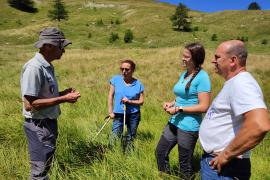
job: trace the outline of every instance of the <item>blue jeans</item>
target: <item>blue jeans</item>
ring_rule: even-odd
[[[140,120],[140,112],[136,112],[136,113],[127,114],[126,117],[126,124],[128,132],[127,136],[126,137],[127,144],[131,144],[134,139],[136,136],[137,130]],[[112,133],[111,133],[109,145],[111,145],[113,146],[116,140],[120,138],[123,132],[123,126],[124,114],[119,113],[115,113],[115,117],[113,121],[112,128]]]
[[[178,149],[179,167],[180,175],[182,179],[189,179],[192,177],[193,171],[193,161],[193,154],[197,139],[198,139],[198,132],[189,131],[185,131],[178,128],[172,124],[169,123],[165,128],[162,135],[156,148],[156,155],[158,167],[159,171],[164,172],[169,174],[170,172],[169,159],[169,154],[173,147],[177,144],[178,144]]]
[[[247,180],[250,178],[251,174],[251,165],[250,160],[249,158],[239,159],[233,158],[229,163],[222,167],[222,169],[220,173],[218,173],[216,169],[212,169],[209,164],[209,163],[213,158],[213,156],[208,154],[204,154],[201,159],[200,166],[201,164],[201,179],[204,180],[233,180],[237,179],[242,180]]]

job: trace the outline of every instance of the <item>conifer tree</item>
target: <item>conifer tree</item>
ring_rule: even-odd
[[[61,19],[67,20],[68,18],[68,13],[65,9],[64,3],[60,0],[54,0],[53,10],[49,10],[48,12],[48,16],[50,19],[55,20],[61,21]]]
[[[191,21],[189,15],[188,17],[188,12],[189,10],[184,4],[180,3],[179,4],[176,8],[175,13],[171,16],[170,20],[171,19],[173,27],[177,30],[184,31],[190,31],[191,29]]]
[[[261,10],[261,8],[257,2],[253,2],[249,4],[248,10]]]

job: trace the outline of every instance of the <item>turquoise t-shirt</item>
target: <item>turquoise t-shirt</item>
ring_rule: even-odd
[[[200,71],[192,81],[188,92],[187,90],[186,92],[185,88],[191,77],[184,79],[184,74],[185,76],[186,72],[182,73],[179,80],[175,85],[173,89],[174,92],[176,96],[176,106],[180,106],[184,107],[191,106],[198,104],[198,93],[201,92],[210,92],[211,90],[211,85],[210,80],[208,75],[204,70],[200,70]],[[202,114],[200,113],[196,113],[192,114],[188,113],[177,113],[171,117],[170,122],[179,128],[183,130],[190,131],[198,131],[202,120]]]
[[[123,76],[121,75],[115,75],[110,81],[111,85],[113,85],[115,90],[114,97],[114,107],[113,112],[116,113],[124,113],[124,105],[121,100],[122,100],[122,98],[126,97],[131,100],[135,100],[139,99],[140,95],[144,90],[144,87],[139,80],[135,79],[132,83],[131,85],[126,85],[123,79]],[[140,110],[140,106],[136,105],[127,104],[127,108],[126,110],[127,114],[138,112]]]

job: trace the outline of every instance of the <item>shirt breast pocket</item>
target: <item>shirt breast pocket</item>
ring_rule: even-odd
[[[50,74],[46,74],[45,77],[45,81],[43,89],[44,89],[44,93],[43,95],[50,97],[57,91],[57,87],[56,83],[54,79]]]

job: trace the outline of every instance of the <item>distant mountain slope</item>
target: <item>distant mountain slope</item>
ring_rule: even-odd
[[[1,17],[0,22],[0,40],[1,44],[12,44],[16,45],[25,44],[32,44],[37,37],[37,33],[42,27],[49,26],[58,26],[64,30],[69,38],[73,40],[75,47],[80,48],[127,47],[136,47],[149,48],[178,46],[184,43],[195,41],[200,41],[209,47],[214,47],[220,40],[239,38],[244,37],[248,42],[249,48],[255,51],[265,52],[269,49],[270,39],[270,11],[226,11],[214,13],[189,12],[192,17],[193,27],[199,31],[188,32],[177,32],[172,29],[169,17],[175,10],[175,6],[162,3],[158,3],[150,0],[121,0],[107,1],[64,0],[66,8],[69,12],[69,21],[53,22],[47,18],[47,11],[52,8],[52,3],[47,1],[38,1],[35,6],[39,9],[39,13],[31,14],[19,11],[8,6],[6,0],[0,0],[0,5],[1,9],[0,13]],[[122,41],[124,33],[127,29],[131,29],[134,34],[134,42],[130,44],[126,44]],[[117,33],[121,39],[111,45],[108,40],[111,32]],[[218,42],[210,41],[213,34],[217,35]],[[261,41],[264,39],[269,40],[268,44],[262,46]],[[97,26],[97,21],[102,19],[104,25]],[[117,19],[121,24],[114,24]]]

